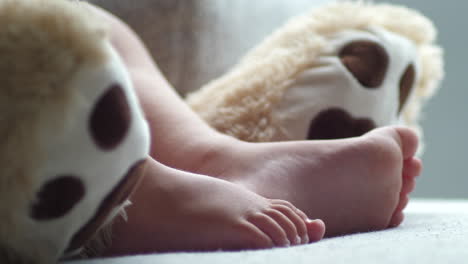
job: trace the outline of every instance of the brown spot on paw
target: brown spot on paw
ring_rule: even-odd
[[[131,119],[130,112],[130,108],[126,99],[125,93],[120,85],[114,84],[108,90],[99,100],[96,104],[91,115],[89,124],[92,137],[97,145],[104,150],[111,150],[119,145],[124,138],[129,128]]]
[[[359,82],[362,85],[367,88],[376,88],[381,85],[385,77],[388,67],[389,61],[389,57],[384,48],[375,42],[367,41],[356,41],[347,45],[340,51],[339,56],[342,62],[345,66]]]
[[[336,108],[330,108],[319,113],[314,120],[311,121],[307,139],[315,140],[320,139],[334,139],[354,137],[360,136],[375,128],[376,126],[372,120],[364,118],[353,118],[349,113],[342,109]]]
[[[120,182],[114,188],[105,198],[100,205],[92,219],[77,232],[72,239],[66,252],[72,252],[82,247],[93,238],[93,237],[103,226],[112,211],[119,206],[122,205],[135,189],[143,176],[146,160],[140,160],[131,166]]]
[[[406,69],[404,73],[401,78],[399,86],[400,86],[399,105],[398,113],[400,113],[406,102],[413,86],[415,81],[415,69],[413,64],[410,64]]]
[[[45,221],[59,218],[67,214],[83,197],[85,193],[85,188],[83,182],[77,177],[67,175],[63,176],[60,176],[44,184],[37,195],[37,200],[32,206],[30,214],[30,217],[38,221]]]

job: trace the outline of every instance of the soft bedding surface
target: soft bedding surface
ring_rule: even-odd
[[[231,264],[264,264],[287,263],[302,264],[319,263],[323,264],[340,263],[393,263],[468,263],[468,201],[464,200],[419,200],[411,201],[406,211],[406,220],[400,227],[383,231],[357,234],[327,239],[315,244],[268,250],[233,252],[188,253],[155,254],[108,259],[101,259],[72,262],[66,264],[154,264],[172,263],[176,264],[199,263],[208,264],[212,263]]]

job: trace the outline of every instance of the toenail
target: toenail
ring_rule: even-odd
[[[288,247],[292,245],[291,244],[289,240],[285,240],[283,244],[284,247]]]
[[[309,237],[308,235],[304,235],[302,239],[303,243],[306,244],[310,242]]]
[[[296,236],[295,240],[295,244],[297,245],[302,243],[300,242],[303,241],[299,236]]]

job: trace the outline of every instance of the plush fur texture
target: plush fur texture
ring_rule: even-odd
[[[41,143],[38,139],[41,133],[47,133],[39,127],[47,127],[51,131],[63,125],[68,110],[67,106],[74,94],[67,84],[84,63],[97,64],[103,62],[107,56],[99,45],[106,36],[104,27],[92,19],[83,3],[76,2],[72,4],[62,0],[0,0],[0,23],[2,27],[0,34],[0,109],[0,258],[0,263],[53,263],[60,253],[55,246],[32,235],[25,235],[24,227],[31,225],[19,216],[26,214],[39,183],[34,171],[46,157],[41,151]],[[89,38],[80,38],[85,33]]]
[[[83,2],[59,0],[0,0],[0,23],[4,26],[0,33],[0,137],[0,263],[55,263],[59,258],[87,254],[96,254],[109,240],[110,225],[117,215],[125,216],[124,207],[130,204],[127,199],[142,178],[150,143],[149,129],[129,75],[123,61],[111,44],[106,25],[89,5]]]
[[[328,37],[345,29],[364,30],[371,26],[377,26],[405,37],[415,44],[418,54],[417,63],[420,67],[412,97],[400,116],[403,122],[421,132],[419,122],[422,104],[434,94],[443,76],[442,49],[435,44],[436,34],[435,28],[430,20],[418,12],[404,7],[385,4],[377,4],[359,1],[343,1],[318,8],[307,14],[294,18],[271,35],[249,53],[232,69],[225,75],[213,81],[187,97],[187,101],[194,110],[213,127],[222,132],[243,140],[258,142],[275,140],[281,129],[275,121],[272,114],[292,81],[305,70],[312,67],[319,56],[327,50]]]

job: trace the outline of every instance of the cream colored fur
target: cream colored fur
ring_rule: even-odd
[[[0,7],[0,58],[0,238],[0,263],[51,263],[58,257],[55,246],[32,235],[25,234],[24,226],[32,226],[24,219],[39,187],[37,179],[34,174],[35,169],[45,157],[41,152],[41,142],[37,140],[38,134],[58,129],[66,117],[67,106],[73,95],[67,84],[79,68],[89,63],[93,64],[102,62],[107,56],[98,44],[106,37],[106,29],[92,18],[84,3],[75,2],[71,5],[65,0],[0,0]],[[89,38],[81,38],[84,34]]]
[[[225,75],[213,81],[187,97],[187,102],[201,117],[218,130],[243,140],[252,141],[273,141],[279,130],[272,114],[292,80],[305,70],[313,66],[317,57],[325,51],[327,46],[327,37],[346,29],[365,29],[371,26],[379,26],[407,38],[416,45],[419,57],[417,64],[421,66],[413,95],[403,111],[402,116],[403,122],[421,132],[419,123],[421,108],[425,101],[433,95],[444,75],[443,71],[442,50],[435,43],[436,31],[431,21],[418,12],[404,7],[385,4],[376,4],[359,1],[346,1],[331,4],[314,10],[307,14],[294,18],[281,28],[268,37],[265,41],[248,53],[245,58]]]

